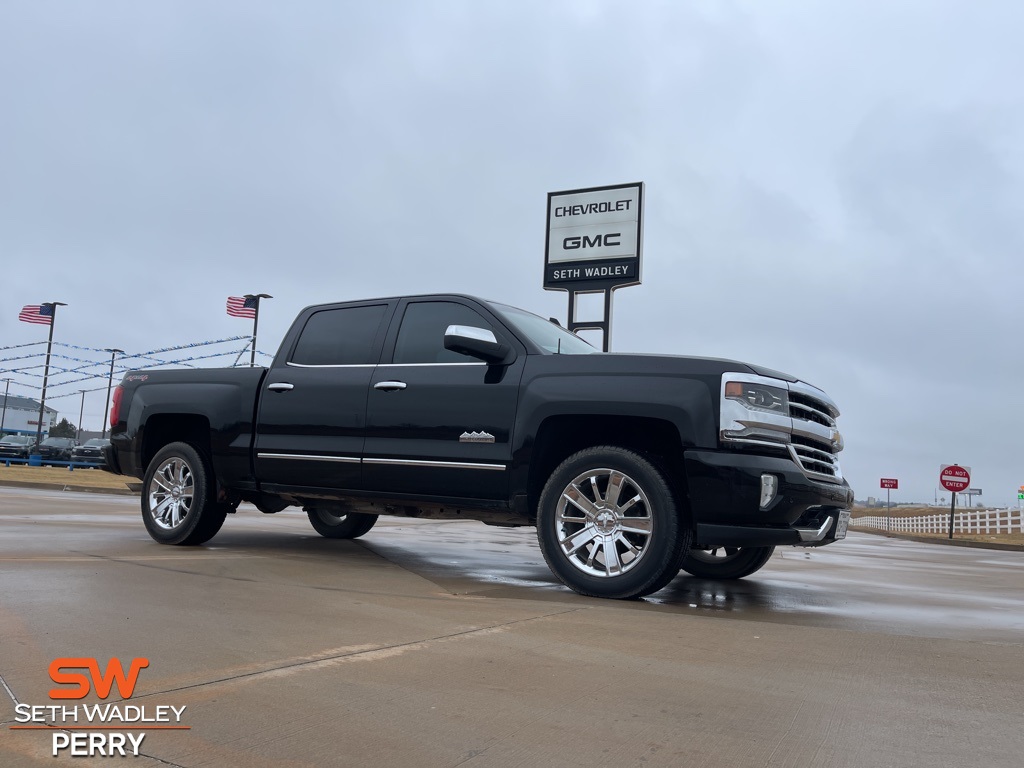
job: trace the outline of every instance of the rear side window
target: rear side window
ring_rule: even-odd
[[[438,301],[410,303],[406,309],[396,343],[393,360],[396,364],[433,363],[457,363],[478,362],[472,358],[444,348],[444,334],[449,325],[461,325],[493,330],[492,324],[485,320],[479,313],[464,305],[452,302]]]
[[[322,310],[314,313],[306,322],[292,355],[290,362],[301,365],[351,365],[372,364],[377,362],[374,355],[374,345],[387,305],[376,305]]]

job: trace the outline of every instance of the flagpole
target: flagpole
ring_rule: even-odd
[[[257,334],[259,314],[260,302],[260,298],[274,298],[270,295],[261,293],[259,294],[245,294],[245,298],[250,298],[255,299],[255,308],[253,329],[252,336],[252,345],[251,352],[250,367],[255,367],[255,360],[257,340]]]
[[[103,428],[101,434],[101,439],[106,439],[107,417],[110,407],[110,395],[112,387],[112,380],[115,358],[118,353],[124,355],[126,351],[116,348],[108,348],[103,351],[111,353],[110,371],[108,377],[108,384],[107,393],[104,410]],[[110,424],[112,432],[114,424]]]
[[[57,311],[57,306],[66,306],[66,304],[61,302],[46,302],[39,306],[50,306],[52,310],[49,332],[47,350],[44,369],[44,376],[40,401],[40,407],[37,425],[36,446],[42,442],[42,429],[45,407],[45,401],[48,382],[48,374],[51,356],[53,335]]]

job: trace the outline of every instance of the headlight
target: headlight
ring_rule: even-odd
[[[725,398],[741,402],[746,408],[785,415],[789,415],[788,394],[787,390],[762,384],[737,381],[728,381],[725,386]]]

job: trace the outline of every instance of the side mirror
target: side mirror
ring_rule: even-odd
[[[490,364],[508,364],[514,361],[516,356],[514,350],[510,345],[500,342],[492,331],[485,329],[471,326],[449,325],[445,332],[444,339],[444,349],[474,357]]]

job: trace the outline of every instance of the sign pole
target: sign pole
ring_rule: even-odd
[[[611,320],[611,305],[613,293],[613,288],[606,288],[602,290],[604,303],[603,316],[603,321],[576,321],[576,301],[577,291],[568,290],[568,320],[567,329],[572,332],[580,330],[600,330],[602,334],[602,352],[610,352]],[[581,293],[591,293],[586,290]]]
[[[880,487],[887,490],[887,510],[885,531],[891,531],[892,526],[891,519],[891,490],[894,488],[898,489],[898,478],[881,478],[880,483]]]
[[[954,464],[940,466],[940,483],[951,495],[951,501],[948,531],[948,538],[952,540],[955,521],[956,494],[968,490],[971,480],[971,468]]]

